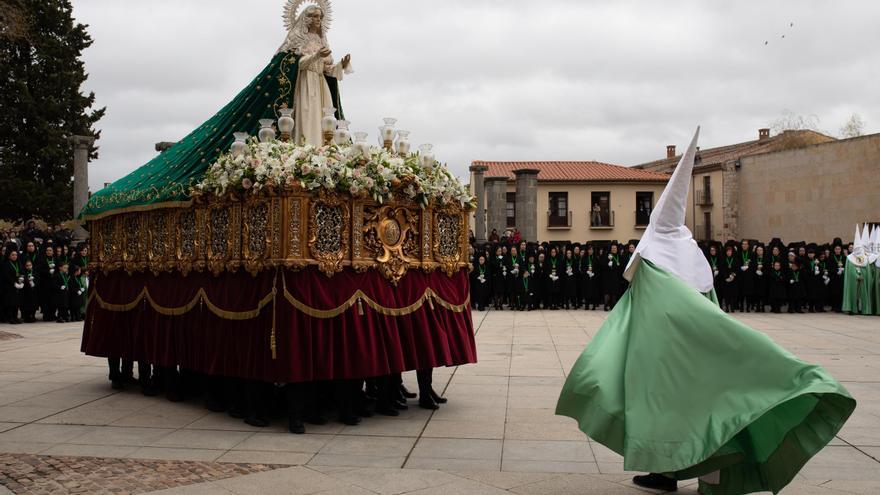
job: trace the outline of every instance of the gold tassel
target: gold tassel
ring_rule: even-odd
[[[276,313],[277,307],[276,303],[277,297],[277,284],[278,272],[276,268],[276,275],[272,291],[272,324],[270,338],[270,347],[273,361],[277,359],[276,332]]]
[[[362,300],[360,297],[357,300],[358,309],[358,313],[360,316],[364,316],[364,310]]]

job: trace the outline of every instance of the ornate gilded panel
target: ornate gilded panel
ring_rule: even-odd
[[[283,229],[282,214],[282,208],[283,202],[280,197],[274,197],[270,200],[271,210],[271,219],[269,223],[270,249],[270,258],[276,262],[283,257],[282,251],[283,247],[282,242],[282,233]]]
[[[199,212],[204,210],[193,208],[188,208],[177,211],[173,216],[174,226],[176,230],[176,254],[177,268],[185,275],[194,269],[202,270],[204,262],[201,258],[201,250],[202,242],[200,238],[200,231],[199,226],[205,223],[199,220]]]
[[[434,233],[433,248],[434,258],[444,272],[450,276],[455,273],[462,256],[462,236],[466,234],[463,220],[464,216],[457,209],[446,206],[434,211]]]
[[[288,196],[283,203],[283,219],[284,227],[282,233],[284,239],[283,256],[285,266],[289,268],[304,268],[307,264],[304,243],[307,238],[307,229],[308,199],[303,196]]]
[[[123,241],[122,252],[122,259],[125,270],[130,273],[143,270],[148,266],[148,262],[146,253],[147,239],[146,221],[147,215],[140,213],[129,213],[121,216],[122,226],[122,237]]]
[[[229,205],[230,215],[229,250],[229,259],[225,267],[230,271],[236,271],[241,265],[243,251],[242,246],[242,205],[236,202]]]
[[[232,234],[232,226],[231,209],[222,204],[210,206],[207,210],[207,247],[208,269],[217,274],[223,271],[230,256],[230,238]]]
[[[266,198],[251,198],[243,205],[243,250],[244,266],[247,271],[254,275],[264,268],[272,264],[267,260],[271,257],[273,231],[278,227],[272,225],[273,211],[271,200]]]
[[[349,252],[350,218],[350,203],[338,195],[327,194],[322,192],[315,198],[311,202],[309,210],[309,248],[311,255],[317,263],[320,270],[329,277],[342,270],[343,263]]]
[[[378,269],[383,276],[396,285],[405,274],[410,265],[418,266],[419,214],[417,208],[397,205],[364,205],[362,209],[363,215],[363,224],[361,228],[364,253],[374,259]]]
[[[151,212],[146,215],[146,220],[148,225],[147,232],[147,256],[150,270],[155,274],[164,271],[170,270],[174,268],[175,251],[174,244],[176,240],[172,222],[174,216],[172,210],[163,209]]]

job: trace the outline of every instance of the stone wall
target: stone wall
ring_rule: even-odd
[[[857,222],[880,222],[880,133],[867,136],[821,144],[795,149],[742,158],[739,174],[739,236],[765,240],[780,236],[785,242],[805,240],[826,242],[836,237],[851,241]]]

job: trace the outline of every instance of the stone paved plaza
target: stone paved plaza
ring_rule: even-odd
[[[638,494],[619,456],[586,439],[571,420],[553,416],[555,401],[566,372],[607,315],[603,312],[571,311],[474,313],[480,363],[436,372],[435,384],[451,401],[433,413],[413,407],[398,418],[367,418],[358,428],[331,423],[301,436],[288,434],[282,421],[262,430],[205,409],[201,402],[171,403],[160,397],[143,397],[135,387],[115,393],[107,382],[105,361],[81,355],[78,324],[3,325],[0,336],[0,493],[141,493],[165,489],[161,493],[208,494],[218,493],[437,494]],[[880,318],[833,315],[736,315],[805,360],[825,366],[860,401],[857,410],[837,439],[810,462],[784,494],[880,494]],[[405,376],[410,389],[416,389],[412,373]],[[696,493],[693,482],[679,491]]]

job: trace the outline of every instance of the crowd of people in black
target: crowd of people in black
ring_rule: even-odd
[[[505,237],[479,246],[472,238],[470,249],[471,265],[471,304],[474,309],[505,309],[525,311],[539,309],[612,309],[629,285],[622,275],[637,246],[637,239],[628,242],[604,241],[581,243],[533,243],[522,240],[514,242]],[[852,244],[844,245],[840,239],[824,245],[801,242],[785,244],[778,238],[766,243],[745,239],[741,241],[699,242],[712,269],[716,294],[723,309],[728,312],[780,312],[784,309],[790,313],[841,311],[844,270],[848,253],[852,251]]]
[[[45,230],[38,229],[34,222],[29,222],[27,226],[19,231],[8,230],[0,233],[0,302],[2,306],[0,322],[15,324],[37,322],[37,311],[43,321],[69,322],[83,320],[88,286],[88,261],[89,255],[87,243],[74,244],[70,230],[50,227]]]

